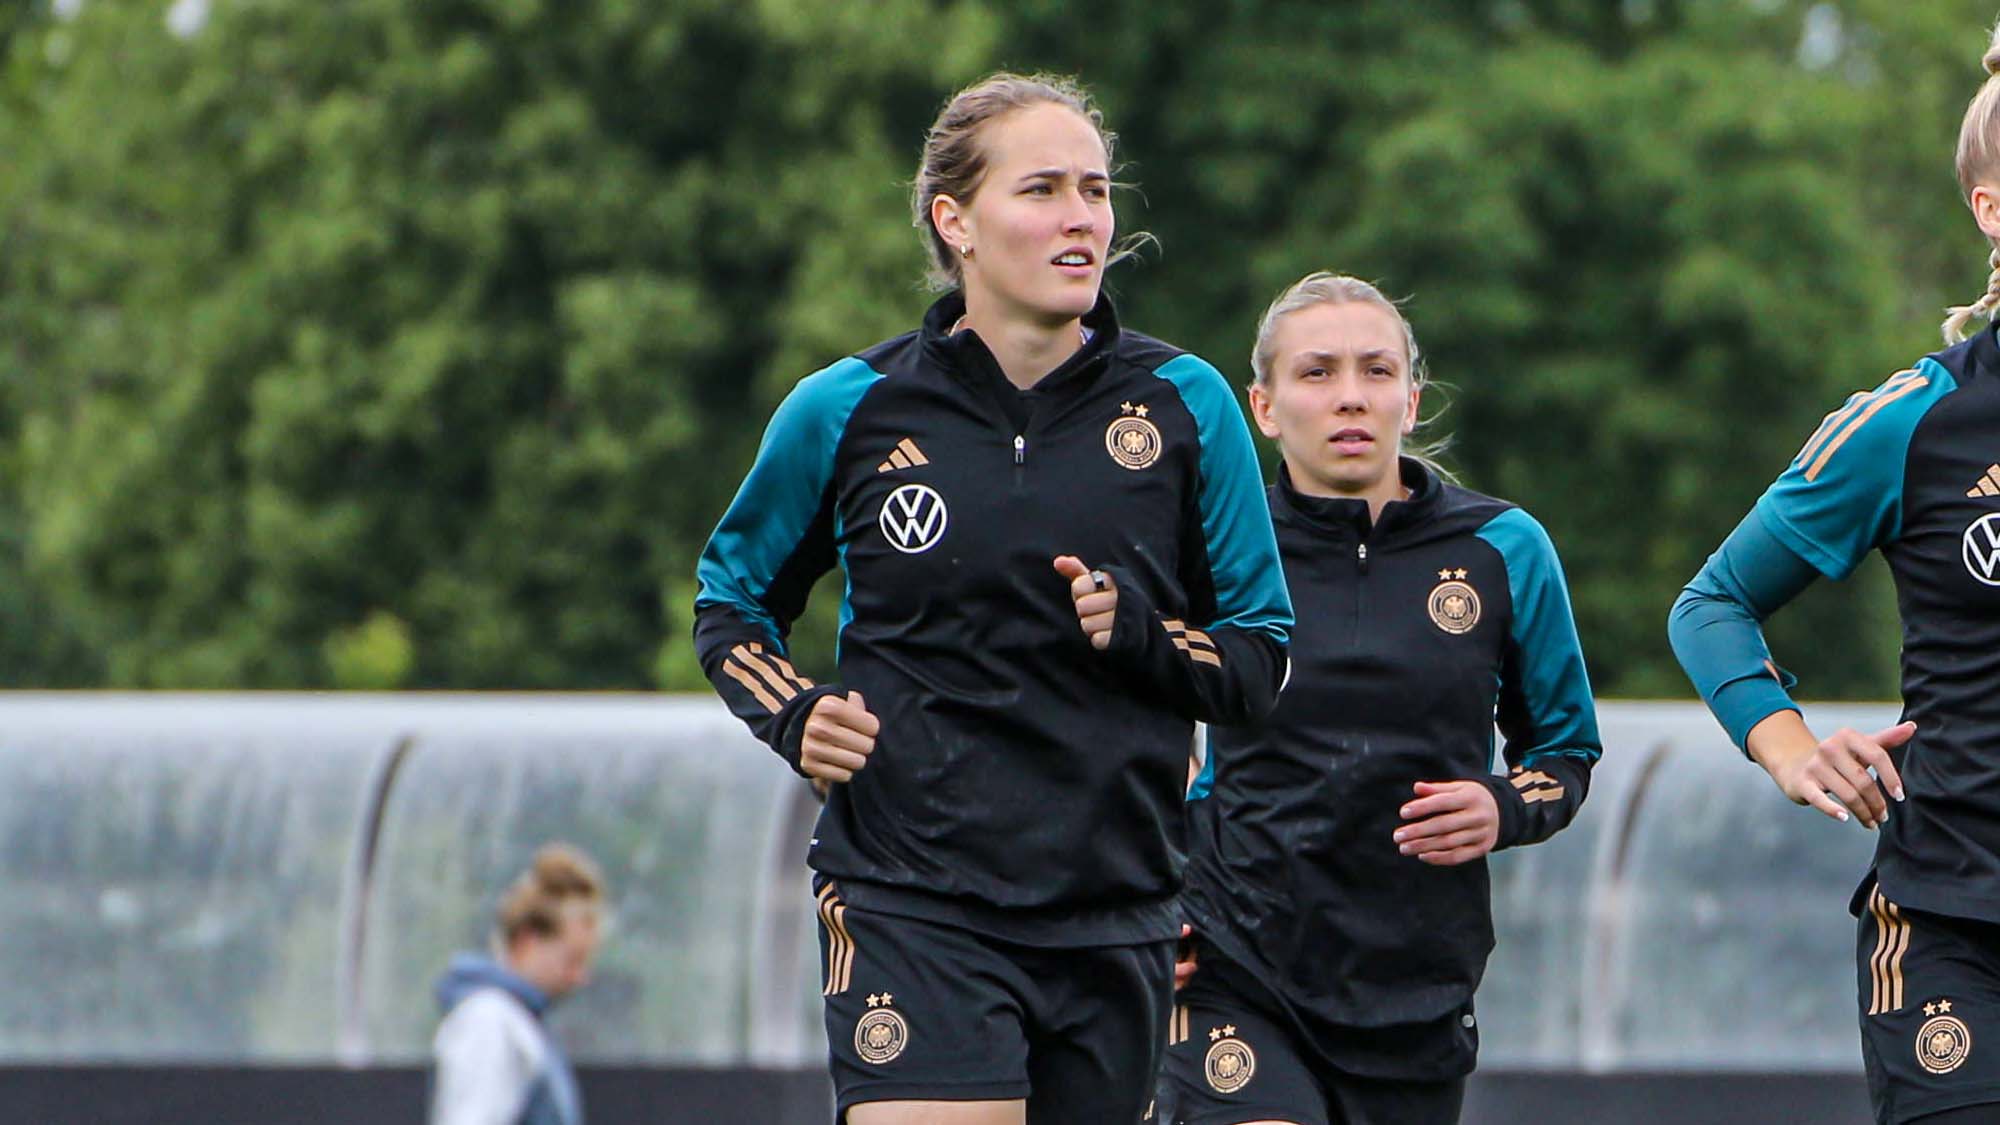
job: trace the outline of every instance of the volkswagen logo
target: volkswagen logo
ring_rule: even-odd
[[[2000,586],[2000,512],[1993,512],[1982,516],[1966,528],[1963,538],[1963,557],[1968,570],[1977,581],[1989,586]]]
[[[910,483],[896,488],[884,502],[878,518],[879,527],[891,545],[904,554],[914,554],[928,550],[940,541],[946,531],[948,515],[944,501],[935,490],[924,484]]]

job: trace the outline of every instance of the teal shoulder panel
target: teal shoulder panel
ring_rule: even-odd
[[[1509,640],[1516,650],[1519,683],[1501,686],[1516,693],[1525,710],[1531,734],[1521,760],[1524,765],[1543,755],[1568,752],[1594,760],[1602,753],[1592,694],[1560,559],[1543,526],[1524,510],[1512,507],[1491,518],[1476,534],[1500,554],[1506,567],[1512,612]]]
[[[805,538],[824,501],[833,475],[835,453],[850,416],[865,394],[883,376],[861,360],[850,356],[801,380],[778,408],[767,427],[750,472],[710,538],[697,566],[697,607],[727,603],[779,641],[779,628],[762,602],[777,574]]]
[[[1214,367],[1193,354],[1183,354],[1159,366],[1153,374],[1172,384],[1196,421],[1200,446],[1200,508],[1217,605],[1217,619],[1210,625],[1262,632],[1281,643],[1287,642],[1293,619],[1261,471],[1247,426],[1230,386]]]
[[[1871,550],[1895,539],[1901,532],[1905,466],[1911,438],[1920,420],[1944,397],[1956,389],[1956,380],[1948,370],[1928,357],[1909,370],[1898,373],[1873,390],[1853,395],[1838,409],[1828,414],[1791,464],[1756,503],[1755,510],[1775,537],[1829,578],[1844,579]]]

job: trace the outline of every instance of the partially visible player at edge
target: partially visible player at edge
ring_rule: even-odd
[[[996,75],[953,96],[929,131],[912,204],[943,288],[920,327],[806,377],[776,411],[747,479],[702,554],[695,634],[703,667],[731,709],[802,774],[831,784],[811,850],[826,958],[825,1017],[840,1115],[854,1124],[1138,1123],[1147,1113],[1166,1032],[1182,870],[1185,767],[1194,721],[1245,721],[1268,710],[1281,684],[1291,615],[1249,432],[1228,383],[1202,359],[1122,327],[1100,287],[1113,242],[1112,138],[1082,91],[1061,78]],[[785,638],[814,580],[837,562],[847,572],[836,685],[810,683],[789,664]]]
[[[1404,455],[1424,390],[1420,351],[1406,318],[1375,286],[1350,277],[1314,273],[1283,292],[1264,314],[1253,353],[1255,422],[1282,450],[1280,481],[1268,491],[1295,613],[1291,682],[1265,721],[1210,729],[1208,760],[1190,792],[1191,850],[1185,906],[1195,931],[1190,981],[1179,995],[1160,1100],[1169,1121],[1191,1125],[1286,1122],[1301,1125],[1439,1125],[1457,1121],[1478,1044],[1472,1002],[1494,942],[1486,854],[1546,839],[1573,820],[1601,751],[1592,697],[1559,558],[1542,526],[1518,506],[1444,482],[1421,456]],[[1506,777],[1492,773],[1495,720],[1505,737]]]
[[[1953,309],[1943,328],[1947,346],[1834,410],[1686,588],[1671,613],[1669,632],[1678,658],[1722,725],[1791,800],[1880,831],[1875,856],[1850,905],[1859,920],[1856,957],[1863,1054],[1876,1120],[1934,1124],[2000,1120],[2000,671],[2000,347],[1990,326],[1963,340],[1968,323],[2000,306],[2000,76],[2000,30],[1983,58],[1989,77],[1964,114],[1957,150],[1957,174],[1979,229],[1995,244],[1989,288],[1975,304]],[[1821,576],[1844,579],[1872,549],[1881,551],[1894,578],[1902,622],[1902,723],[1871,735],[1844,728],[1823,739],[1811,731],[1787,692],[1793,681],[1773,663],[1759,624]]]

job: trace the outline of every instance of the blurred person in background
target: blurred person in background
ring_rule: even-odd
[[[1951,309],[1943,327],[1946,347],[1833,410],[1685,589],[1672,609],[1668,630],[1678,658],[1725,730],[1794,802],[1879,832],[1874,859],[1849,903],[1858,920],[1856,956],[1862,1050],[1876,1120],[1933,1124],[2000,1121],[2000,735],[2000,347],[1991,324],[1966,338],[1969,323],[2000,308],[2000,27],[1982,59],[1988,78],[1963,115],[1956,159],[1959,180],[1978,227],[1994,246],[1987,292],[1972,304]],[[1810,729],[1788,691],[1795,682],[1774,663],[1760,624],[1822,576],[1843,580],[1872,551],[1880,551],[1895,581],[1902,624],[1902,722],[1872,734],[1843,728],[1822,739]]]
[[[570,1064],[543,1021],[548,1006],[587,983],[602,931],[605,893],[603,877],[595,863],[577,848],[555,843],[539,849],[531,865],[507,890],[499,906],[493,956],[458,953],[435,988],[444,1017],[434,1039],[436,1070],[430,1116],[431,1125],[581,1125],[584,1117],[580,1092]]]
[[[1149,1111],[1170,1001],[1182,858],[1185,767],[1194,721],[1246,721],[1268,710],[1280,686],[1291,614],[1249,431],[1226,380],[1202,359],[1122,327],[1101,282],[1113,255],[1112,137],[1084,92],[1064,78],[997,74],[952,96],[929,130],[911,201],[943,295],[914,330],[805,378],[776,411],[748,477],[708,543],[699,565],[696,640],[703,667],[730,708],[800,774],[832,783],[811,847],[825,960],[824,1013],[840,1116],[856,1125],[1138,1122]],[[807,680],[790,663],[785,638],[814,580],[837,563],[847,572],[836,686]]]
[[[1572,821],[1583,802],[1600,749],[1593,700],[1560,560],[1542,525],[1518,506],[1443,481],[1424,450],[1410,445],[1426,380],[1409,321],[1373,284],[1319,272],[1292,285],[1265,311],[1253,351],[1252,416],[1283,454],[1278,482],[1267,492],[1295,610],[1290,679],[1273,712],[1260,722],[1210,727],[1208,757],[1190,792],[1191,843],[1185,906],[1192,928],[1161,1086],[1163,1119],[1187,1125],[1442,1125],[1457,1121],[1478,1041],[1472,1003],[1494,941],[1486,857],[1492,850],[1544,841]],[[1510,773],[1491,772],[1496,720]]]

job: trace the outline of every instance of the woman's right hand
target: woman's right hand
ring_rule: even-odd
[[[1888,815],[1884,792],[1899,802],[1904,797],[1903,783],[1888,751],[1904,746],[1916,732],[1916,724],[1907,722],[1867,735],[1846,727],[1816,743],[1796,712],[1780,711],[1753,728],[1749,741],[1752,755],[1763,764],[1781,790],[1796,803],[1808,805],[1837,820],[1857,819],[1864,827],[1877,828]]]
[[[845,697],[829,694],[817,699],[807,717],[801,747],[801,770],[809,777],[827,782],[848,782],[866,763],[875,746],[875,738],[880,728],[879,719],[868,710],[861,694],[851,690]]]

